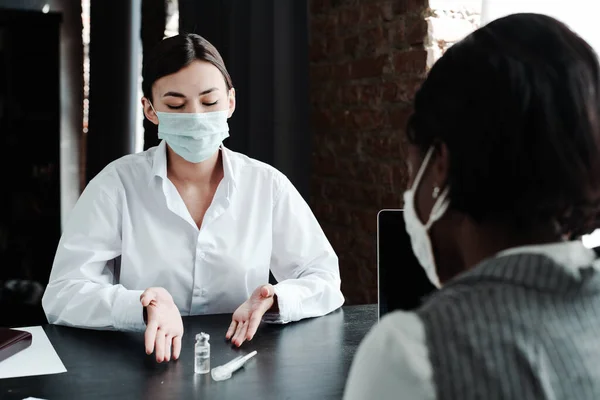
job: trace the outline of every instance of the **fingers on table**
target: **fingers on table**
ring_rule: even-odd
[[[172,349],[173,337],[169,335],[166,335],[165,340],[165,348],[164,361],[169,362],[171,359]]]
[[[148,322],[145,333],[145,345],[147,354],[151,354],[154,350],[158,328],[158,324],[154,319]]]
[[[261,321],[261,317],[257,315],[258,316],[253,316],[250,320],[246,334],[246,339],[248,340],[252,340],[259,326]]]
[[[237,321],[232,321],[228,330],[226,334],[226,338],[227,340],[231,339],[236,331],[237,325],[238,325]]]
[[[238,324],[236,332],[232,340],[233,343],[239,347],[240,347],[245,340],[245,338],[248,328],[248,321],[244,321],[243,323]]]
[[[156,361],[160,363],[161,362],[165,360],[165,350],[166,338],[164,333],[162,330],[158,329],[156,335],[155,345],[155,349]]]
[[[172,339],[173,352],[172,350],[173,359],[178,360],[180,355],[182,345],[181,336],[177,336]]]

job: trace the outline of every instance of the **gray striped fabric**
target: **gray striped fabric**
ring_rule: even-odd
[[[600,399],[600,272],[591,266],[578,269],[561,265],[544,255],[518,254],[491,259],[451,282],[429,299],[417,312],[424,324],[438,399],[466,400],[471,399]]]

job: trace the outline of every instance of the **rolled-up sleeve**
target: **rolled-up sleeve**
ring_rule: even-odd
[[[58,246],[48,285],[42,300],[44,310],[49,323],[96,329],[109,329],[129,331],[140,331],[144,329],[143,310],[139,298],[142,292],[138,290],[128,290],[120,284],[116,284],[112,260],[121,255],[121,211],[118,205],[114,179],[110,179],[107,173],[101,173],[98,177],[91,181],[73,209]]]
[[[278,300],[280,322],[296,321],[304,318],[322,316],[340,307],[345,301],[340,289],[341,285],[338,258],[308,205],[288,179],[282,176],[279,190],[273,210],[273,244],[271,262],[271,271],[278,282],[275,286],[275,293]]]

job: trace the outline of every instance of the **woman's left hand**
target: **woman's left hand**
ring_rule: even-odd
[[[237,308],[232,317],[232,322],[227,332],[226,337],[227,340],[231,339],[232,343],[239,347],[247,340],[252,340],[261,322],[263,315],[275,305],[274,288],[271,284],[266,284],[255,289],[250,298]]]

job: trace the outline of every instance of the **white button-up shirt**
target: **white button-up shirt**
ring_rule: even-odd
[[[257,287],[268,282],[270,269],[279,283],[275,286],[281,322],[323,315],[340,307],[344,300],[341,292],[338,259],[307,204],[286,177],[274,168],[222,147],[224,174],[199,230],[177,190],[167,176],[166,146],[163,141],[158,147],[119,159],[108,166],[90,182],[72,212],[59,244],[48,286],[43,298],[43,307],[50,323],[101,329],[144,330],[144,326],[140,294],[148,287],[159,286],[169,290],[182,315],[231,313],[250,296]]]

